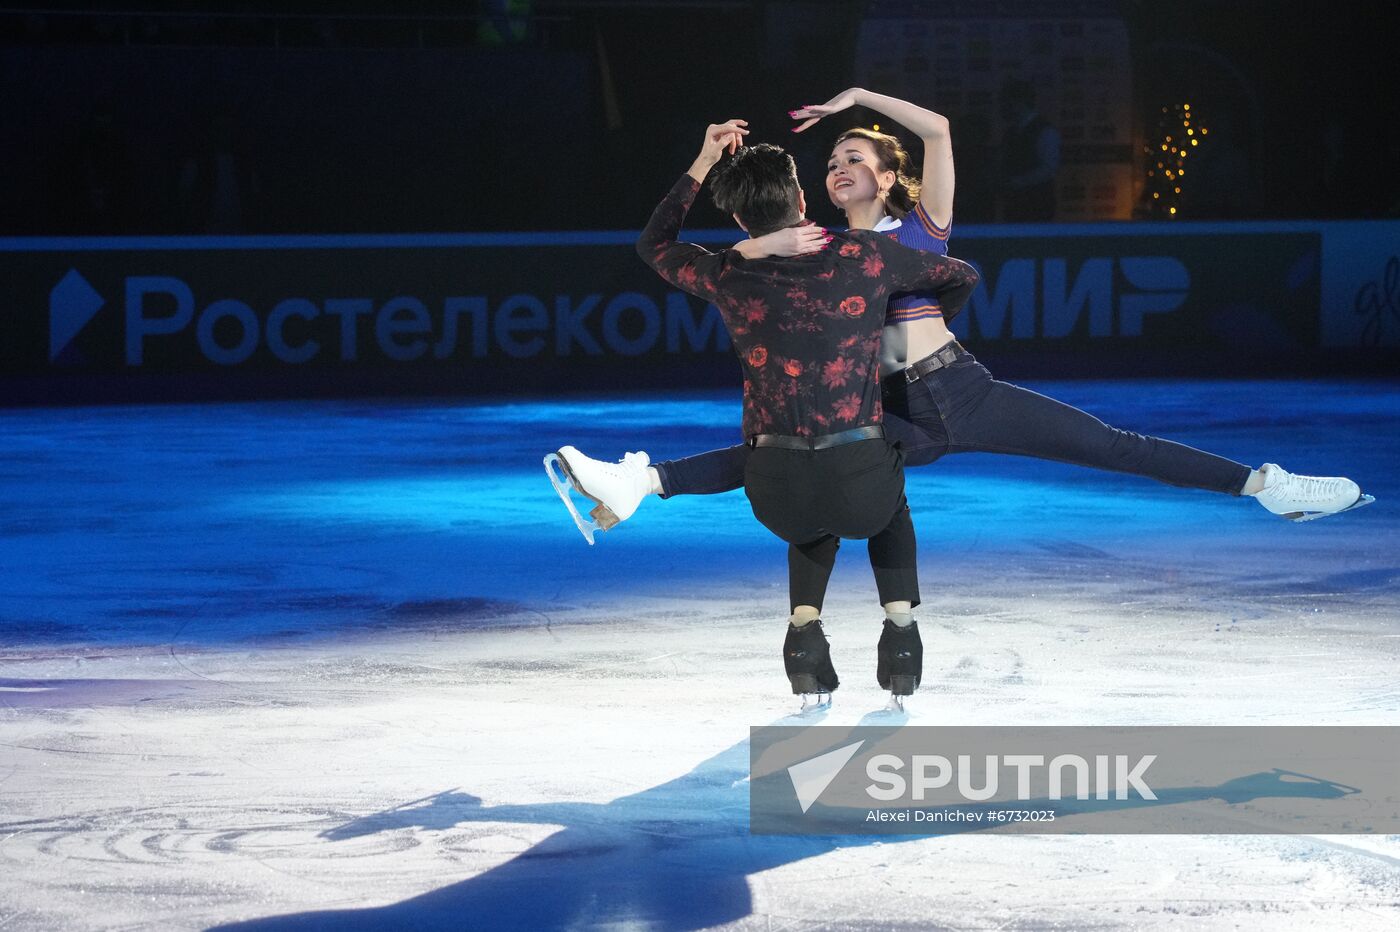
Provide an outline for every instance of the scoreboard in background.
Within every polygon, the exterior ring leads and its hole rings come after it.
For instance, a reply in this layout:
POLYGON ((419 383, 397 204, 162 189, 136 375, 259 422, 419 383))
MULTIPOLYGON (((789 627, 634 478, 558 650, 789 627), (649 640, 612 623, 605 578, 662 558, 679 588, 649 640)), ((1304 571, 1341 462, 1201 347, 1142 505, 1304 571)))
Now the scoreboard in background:
MULTIPOLYGON (((963 142, 978 142, 961 131, 976 126, 995 155, 995 143, 1005 129, 998 106, 998 91, 1007 80, 1023 79, 1035 87, 1038 111, 1061 133, 1061 167, 1057 181, 1057 220, 1130 220, 1136 195, 1133 92, 1128 30, 1114 3, 1098 0, 1054 4, 1009 0, 950 0, 941 3, 885 2, 873 4, 859 31, 855 65, 856 83, 878 93, 900 97, 948 116, 954 123, 955 155, 964 155, 963 142)), ((983 166, 967 163, 969 174, 984 170, 983 166)))

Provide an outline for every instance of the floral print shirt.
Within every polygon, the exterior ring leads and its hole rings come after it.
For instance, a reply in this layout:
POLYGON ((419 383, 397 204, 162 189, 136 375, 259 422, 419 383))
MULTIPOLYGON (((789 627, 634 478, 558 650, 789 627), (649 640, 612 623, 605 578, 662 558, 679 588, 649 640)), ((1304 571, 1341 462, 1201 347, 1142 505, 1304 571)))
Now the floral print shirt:
POLYGON ((684 174, 658 206, 637 243, 638 254, 671 285, 713 303, 721 312, 744 373, 743 435, 771 434, 816 437, 882 422, 877 358, 888 297, 893 292, 924 291, 936 295, 945 316, 950 320, 966 302, 979 277, 974 269, 960 260, 909 249, 874 231, 837 232, 826 250, 800 257, 747 260, 732 250, 715 253, 676 240, 700 185, 684 174))

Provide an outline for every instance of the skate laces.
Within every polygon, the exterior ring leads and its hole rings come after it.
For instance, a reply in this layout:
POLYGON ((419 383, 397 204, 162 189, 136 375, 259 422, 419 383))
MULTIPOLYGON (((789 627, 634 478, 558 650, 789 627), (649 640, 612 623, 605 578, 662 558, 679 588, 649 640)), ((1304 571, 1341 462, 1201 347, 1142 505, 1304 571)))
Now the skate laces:
POLYGON ((595 461, 595 468, 617 479, 623 479, 636 480, 639 472, 645 469, 649 464, 649 456, 644 452, 628 452, 619 462, 607 462, 595 461))
POLYGON ((1335 478, 1329 479, 1313 478, 1309 477, 1307 482, 1309 497, 1317 499, 1333 498, 1343 493, 1345 485, 1345 480, 1335 478))
POLYGON ((1350 480, 1337 477, 1328 478, 1303 476, 1289 474, 1281 486, 1287 486, 1287 493, 1291 497, 1307 501, 1320 501, 1332 499, 1344 493, 1350 480))
POLYGON ((1269 476, 1272 480, 1260 494, 1271 499, 1280 499, 1298 502, 1322 502, 1334 500, 1351 492, 1355 483, 1344 477, 1316 477, 1293 474, 1271 463, 1269 476))

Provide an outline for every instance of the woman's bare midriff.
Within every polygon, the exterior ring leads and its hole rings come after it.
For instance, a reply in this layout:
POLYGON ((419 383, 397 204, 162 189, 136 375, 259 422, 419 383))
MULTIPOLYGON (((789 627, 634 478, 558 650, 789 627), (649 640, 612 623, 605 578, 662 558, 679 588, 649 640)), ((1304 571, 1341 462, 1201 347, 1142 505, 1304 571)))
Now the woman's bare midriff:
POLYGON ((880 361, 881 375, 888 376, 931 354, 954 339, 942 318, 933 318, 886 326, 883 331, 880 361))

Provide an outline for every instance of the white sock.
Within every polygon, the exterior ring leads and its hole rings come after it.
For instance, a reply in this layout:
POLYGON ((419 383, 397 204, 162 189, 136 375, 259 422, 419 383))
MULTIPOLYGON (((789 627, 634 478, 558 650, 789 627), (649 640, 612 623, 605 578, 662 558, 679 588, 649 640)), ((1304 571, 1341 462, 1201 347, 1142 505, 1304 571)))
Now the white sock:
POLYGON ((649 483, 648 495, 661 495, 663 491, 659 473, 657 468, 648 466, 647 472, 649 483))
POLYGON ((801 628, 813 621, 820 619, 820 611, 813 613, 813 610, 803 605, 804 611, 790 615, 788 620, 790 625, 795 628, 801 628))
POLYGON ((912 612, 903 613, 886 611, 886 615, 887 619, 900 628, 907 627, 914 622, 912 612))

